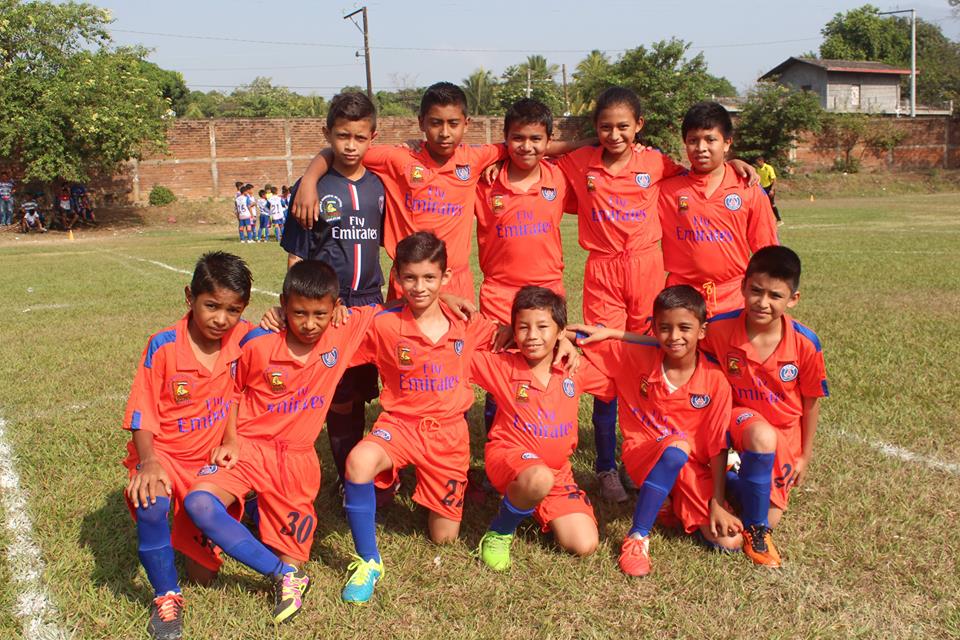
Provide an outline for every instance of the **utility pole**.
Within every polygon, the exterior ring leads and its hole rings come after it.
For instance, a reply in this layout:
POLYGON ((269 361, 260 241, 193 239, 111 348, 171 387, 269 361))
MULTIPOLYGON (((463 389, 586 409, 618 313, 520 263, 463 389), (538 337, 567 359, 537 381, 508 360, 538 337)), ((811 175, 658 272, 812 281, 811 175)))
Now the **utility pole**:
POLYGON ((528 66, 527 71, 527 78, 526 95, 527 99, 531 97, 532 85, 532 71, 528 66))
POLYGON ((566 116, 570 114, 569 97, 568 93, 567 74, 565 62, 562 66, 562 71, 563 89, 565 110, 564 115, 566 116))
POLYGON ((883 12, 878 13, 877 15, 889 15, 907 13, 911 13, 911 68, 910 117, 916 117, 916 77, 917 73, 916 64, 916 9, 909 9, 907 10, 902 10, 883 12))
MULTIPOLYGON (((374 99, 372 84, 371 63, 370 56, 368 22, 368 17, 367 6, 363 7, 345 16, 344 19, 350 19, 363 34, 364 40, 364 53, 366 77, 367 94, 372 102, 374 99), (361 12, 363 23, 362 29, 352 17, 361 12)), ((357 58, 360 55, 358 51, 357 58)))

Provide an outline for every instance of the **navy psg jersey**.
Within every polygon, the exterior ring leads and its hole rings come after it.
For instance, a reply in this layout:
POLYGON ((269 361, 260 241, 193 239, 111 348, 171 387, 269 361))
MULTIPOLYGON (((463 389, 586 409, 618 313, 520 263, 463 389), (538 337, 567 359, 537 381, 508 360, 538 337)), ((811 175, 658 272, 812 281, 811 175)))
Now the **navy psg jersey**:
MULTIPOLYGON (((339 276, 341 295, 347 302, 352 295, 368 295, 379 291, 384 281, 379 259, 379 248, 382 244, 384 211, 384 187, 379 177, 368 171, 358 180, 352 182, 331 168, 316 184, 321 215, 309 232, 291 217, 284 230, 281 246, 284 250, 301 258, 322 260, 332 266, 339 276)), ((291 203, 300 185, 299 179, 291 190, 291 203)))

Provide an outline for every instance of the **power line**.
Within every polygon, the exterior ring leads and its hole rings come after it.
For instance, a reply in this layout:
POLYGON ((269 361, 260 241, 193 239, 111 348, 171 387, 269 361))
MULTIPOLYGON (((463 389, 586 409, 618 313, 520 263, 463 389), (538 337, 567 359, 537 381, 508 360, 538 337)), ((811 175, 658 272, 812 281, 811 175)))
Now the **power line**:
POLYGON ((269 71, 276 70, 299 69, 327 68, 348 67, 355 67, 358 63, 354 63, 315 65, 273 66, 267 67, 219 67, 197 68, 184 68, 178 67, 176 71, 269 71))

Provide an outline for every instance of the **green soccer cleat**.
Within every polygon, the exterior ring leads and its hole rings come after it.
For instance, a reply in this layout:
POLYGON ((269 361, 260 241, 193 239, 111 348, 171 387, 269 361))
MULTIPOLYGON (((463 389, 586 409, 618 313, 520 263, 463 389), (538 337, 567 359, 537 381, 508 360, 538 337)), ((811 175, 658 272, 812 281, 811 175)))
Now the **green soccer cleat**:
POLYGON ((488 530, 481 539, 479 544, 478 551, 481 559, 488 567, 496 571, 504 571, 510 568, 511 564, 510 551, 510 547, 514 538, 514 534, 501 534, 491 530, 488 530))
POLYGON ((375 586, 384 573, 383 563, 375 560, 365 560, 355 556, 356 560, 348 566, 348 570, 353 572, 343 589, 341 597, 344 602, 359 605, 367 603, 372 597, 375 586))
POLYGON ((298 568, 296 571, 287 573, 275 581, 274 590, 274 604, 273 617, 274 623, 278 624, 289 620, 300 611, 303 605, 303 599, 310 587, 310 579, 303 570, 298 568))

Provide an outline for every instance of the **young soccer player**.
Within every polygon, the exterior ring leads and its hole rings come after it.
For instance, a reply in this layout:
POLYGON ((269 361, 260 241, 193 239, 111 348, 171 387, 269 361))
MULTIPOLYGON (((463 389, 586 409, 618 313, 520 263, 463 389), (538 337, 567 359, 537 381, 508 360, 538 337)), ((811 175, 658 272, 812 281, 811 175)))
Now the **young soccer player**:
MULTIPOLYGON (((384 231, 384 246, 389 256, 394 259, 398 241, 418 230, 431 230, 447 244, 452 275, 444 290, 472 301, 476 297, 469 260, 476 196, 476 187, 483 168, 508 156, 504 144, 461 145, 469 123, 466 96, 460 88, 450 82, 440 82, 429 87, 422 98, 419 113, 419 125, 427 140, 419 150, 384 145, 371 147, 363 159, 364 164, 384 181, 388 211, 384 231)), ((293 200, 292 213, 306 228, 320 215, 319 205, 311 190, 304 190, 293 200)), ((312 184, 327 170, 332 161, 332 152, 326 148, 314 158, 303 178, 304 183, 312 184)), ((549 153, 559 154, 576 147, 577 143, 552 142, 549 153)), ((393 279, 389 291, 392 298, 400 298, 401 288, 393 279)))
MULTIPOLYGON (((654 344, 610 341, 585 348, 585 355, 616 382, 623 436, 623 463, 639 488, 632 526, 623 542, 618 563, 624 574, 643 577, 651 572, 649 548, 650 535, 659 510, 669 496, 670 508, 687 533, 697 534, 708 546, 730 551, 741 549, 741 522, 724 508, 725 475, 727 450, 726 433, 731 413, 731 392, 721 368, 696 350, 706 331, 706 304, 701 294, 687 284, 664 288, 654 301, 653 320, 654 344)), ((623 337, 621 330, 606 330, 608 334, 623 337)))
POLYGON ((750 258, 742 286, 745 308, 713 317, 702 347, 719 361, 731 386, 734 406, 729 427, 732 443, 742 459, 739 473, 728 478, 733 494, 738 498, 744 529, 744 552, 757 564, 776 567, 782 562, 771 535, 787 507, 789 491, 804 482, 813 454, 813 445, 819 417, 819 398, 829 396, 821 342, 813 331, 790 317, 786 312, 798 304, 801 263, 796 253, 783 246, 769 246, 759 250, 750 258))
POLYGON ((124 464, 130 475, 125 495, 137 525, 139 557, 155 594, 148 627, 151 637, 166 640, 181 638, 183 600, 174 563, 174 548, 185 555, 188 574, 194 581, 209 582, 220 565, 219 553, 204 539, 181 505, 195 477, 209 462, 212 451, 222 443, 228 414, 237 406, 234 377, 240 353, 240 340, 250 326, 239 319, 249 300, 252 279, 246 264, 237 256, 216 252, 203 255, 197 262, 190 284, 185 290, 188 312, 179 322, 154 334, 147 343, 130 394, 122 426, 132 434, 124 464), (173 532, 167 520, 173 504, 173 532))
POLYGON ((284 210, 284 206, 280 195, 276 193, 275 187, 271 186, 267 195, 267 199, 270 212, 271 223, 275 236, 277 242, 279 243, 284 229, 285 217, 284 210))
POLYGON ((235 199, 235 208, 238 221, 238 230, 240 242, 254 243, 254 227, 253 214, 252 210, 255 205, 254 199, 251 196, 253 185, 249 184, 240 184, 238 194, 235 199))
POLYGON ((331 403, 331 394, 364 336, 376 309, 371 307, 356 310, 349 325, 329 326, 339 296, 336 272, 323 262, 308 260, 293 265, 285 276, 281 301, 288 327, 278 333, 256 328, 240 341, 243 351, 237 372, 237 386, 244 391, 239 411, 231 415, 228 431, 234 437, 215 453, 212 465, 201 472, 183 505, 199 529, 232 557, 274 580, 274 623, 284 622, 299 612, 311 581, 302 567, 309 559, 316 519, 314 501, 320 488, 321 468, 314 446, 331 403), (243 525, 228 516, 228 509, 242 500, 252 490, 258 494, 260 542, 243 525))
POLYGON ((235 181, 235 186, 236 190, 235 197, 240 195, 241 194, 243 190, 242 188, 245 183, 241 181, 237 181, 236 183, 235 181))
POLYGON ((733 139, 733 126, 727 109, 715 102, 700 102, 689 108, 682 123, 683 142, 691 168, 690 172, 663 181, 660 186, 659 209, 663 231, 662 244, 664 267, 669 273, 667 285, 688 284, 699 290, 706 299, 708 317, 743 307, 743 298, 740 292, 744 272, 751 253, 765 246, 779 244, 768 200, 758 185, 750 186, 725 160, 733 139))
MULTIPOLYGON (((567 193, 566 180, 558 167, 543 160, 553 132, 552 116, 548 107, 536 99, 520 99, 507 111, 504 121, 504 136, 509 156, 492 184, 480 180, 477 187, 477 232, 480 267, 484 277, 480 290, 480 312, 506 326, 511 322, 511 304, 517 292, 525 285, 541 286, 563 295, 563 261, 560 225, 567 193)), ((496 409, 492 396, 488 393, 484 414, 486 426, 490 429, 496 409)))
POLYGON ((776 182, 777 176, 773 166, 766 162, 765 157, 761 155, 756 160, 757 170, 759 177, 759 183, 767 196, 778 226, 783 224, 778 208, 775 203, 776 182))
POLYGON ((259 225, 257 231, 257 242, 264 242, 269 241, 270 213, 267 197, 268 190, 266 188, 259 190, 256 204, 258 215, 258 219, 259 225))
POLYGON ((511 315, 514 338, 520 352, 476 352, 470 368, 473 381, 494 396, 499 409, 489 434, 484 456, 486 472, 494 488, 503 495, 498 515, 480 541, 479 550, 482 561, 493 570, 506 570, 511 565, 510 548, 517 526, 532 514, 546 532, 552 530, 560 547, 580 557, 593 553, 598 543, 597 524, 590 501, 575 481, 569 459, 577 445, 579 397, 584 392, 607 398, 613 397, 613 383, 591 364, 582 362, 575 374, 568 375, 554 364, 556 345, 566 325, 566 306, 562 296, 547 288, 528 285, 518 290, 512 305, 511 315))
MULTIPOLYGON (((612 87, 599 94, 594 112, 594 122, 601 145, 576 150, 559 159, 558 165, 566 176, 576 197, 580 246, 589 252, 585 267, 583 305, 583 322, 641 332, 647 327, 654 299, 663 286, 663 258, 659 245, 662 233, 657 209, 659 181, 680 174, 685 169, 659 151, 647 148, 636 150, 633 143, 645 124, 641 104, 635 92, 623 87, 612 87)), ((597 457, 595 466, 603 497, 608 500, 622 502, 628 499, 616 471, 616 404, 594 401, 593 417, 597 457)), ((738 169, 755 177, 755 171, 745 163, 736 160, 738 169)))
MULTIPOLYGON (((334 97, 330 103, 324 133, 333 152, 333 166, 316 183, 317 197, 321 203, 322 215, 307 231, 294 218, 286 228, 281 245, 288 254, 288 266, 302 259, 319 259, 332 266, 338 274, 341 300, 348 307, 383 303, 382 288, 384 280, 379 260, 379 249, 382 243, 385 189, 379 177, 364 168, 362 161, 370 144, 376 137, 376 110, 369 98, 362 92, 348 92, 334 97)), ((375 365, 365 364, 347 370, 335 392, 327 419, 327 429, 332 455, 338 474, 337 482, 342 486, 347 455, 363 436, 365 425, 365 403, 379 396, 378 375, 375 365)), ((295 197, 304 183, 298 182, 292 191, 295 197)))

